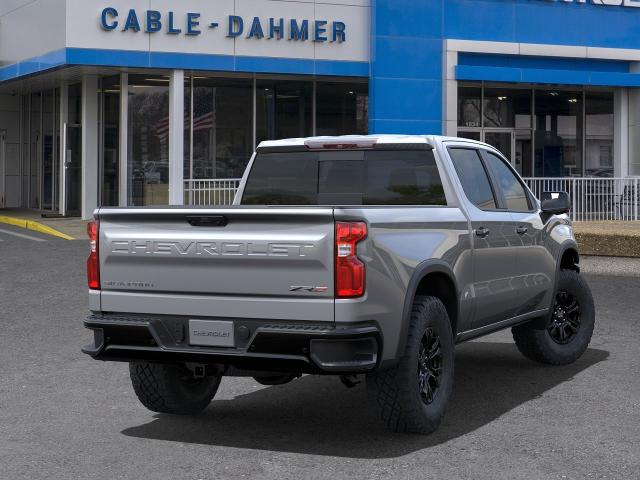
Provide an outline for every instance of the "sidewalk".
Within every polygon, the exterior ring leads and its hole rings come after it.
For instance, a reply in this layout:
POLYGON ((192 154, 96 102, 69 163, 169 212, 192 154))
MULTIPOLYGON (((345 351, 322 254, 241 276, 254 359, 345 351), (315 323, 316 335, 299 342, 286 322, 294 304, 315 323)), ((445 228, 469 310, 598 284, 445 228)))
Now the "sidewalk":
POLYGON ((7 223, 2 221, 2 217, 9 217, 9 221, 18 220, 26 220, 33 223, 27 226, 17 225, 22 227, 31 229, 58 236, 55 232, 72 238, 83 240, 87 238, 86 229, 87 221, 77 218, 72 217, 68 218, 63 217, 57 218, 43 218, 40 211, 28 209, 0 209, 0 223, 7 223), (42 230, 38 227, 44 227, 42 230))
POLYGON ((640 222, 604 221, 602 222, 582 222, 574 223, 574 232, 582 255, 591 255, 621 257, 640 257, 640 222))

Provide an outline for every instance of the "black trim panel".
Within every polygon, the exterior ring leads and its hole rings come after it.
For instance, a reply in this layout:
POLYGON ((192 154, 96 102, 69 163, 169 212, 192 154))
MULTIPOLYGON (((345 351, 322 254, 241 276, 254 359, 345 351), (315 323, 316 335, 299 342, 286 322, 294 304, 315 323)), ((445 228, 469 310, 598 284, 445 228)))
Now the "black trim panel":
POLYGON ((121 361, 143 360, 157 362, 186 362, 228 365, 244 369, 279 372, 348 374, 369 372, 377 367, 382 349, 382 336, 376 322, 349 324, 284 322, 240 319, 233 319, 237 346, 231 348, 195 346, 189 345, 187 325, 189 319, 184 317, 114 314, 90 315, 84 322, 85 327, 94 331, 94 342, 81 350, 97 360, 121 361), (330 344, 332 348, 314 352, 314 341, 318 346, 330 344), (330 357, 334 351, 337 357, 330 357))

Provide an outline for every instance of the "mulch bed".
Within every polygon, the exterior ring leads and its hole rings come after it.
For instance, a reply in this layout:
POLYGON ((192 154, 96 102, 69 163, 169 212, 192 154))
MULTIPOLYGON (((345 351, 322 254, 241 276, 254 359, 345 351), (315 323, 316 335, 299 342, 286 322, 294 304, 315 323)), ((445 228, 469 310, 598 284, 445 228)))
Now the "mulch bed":
POLYGON ((580 248, 580 253, 586 255, 614 256, 623 257, 640 257, 640 222, 579 222, 574 224, 574 232, 580 248))

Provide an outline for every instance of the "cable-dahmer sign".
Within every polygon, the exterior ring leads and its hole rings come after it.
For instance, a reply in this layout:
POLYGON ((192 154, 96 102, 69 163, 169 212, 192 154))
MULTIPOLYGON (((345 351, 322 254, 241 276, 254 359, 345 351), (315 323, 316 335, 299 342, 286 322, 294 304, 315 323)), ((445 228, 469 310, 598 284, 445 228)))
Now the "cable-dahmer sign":
MULTIPOLYGON (((274 18, 263 19, 256 17, 245 19, 237 15, 227 15, 224 24, 226 36, 231 38, 240 37, 259 39, 263 38, 280 40, 284 39, 296 41, 333 42, 341 43, 346 41, 346 23, 339 21, 274 18)), ((196 36, 201 34, 206 30, 216 30, 220 24, 214 19, 202 19, 200 13, 190 12, 180 15, 170 11, 165 13, 155 10, 149 10, 138 12, 134 9, 130 9, 122 14, 115 8, 107 7, 102 10, 100 17, 100 27, 106 31, 143 32, 152 34, 164 31, 166 34, 196 36)))

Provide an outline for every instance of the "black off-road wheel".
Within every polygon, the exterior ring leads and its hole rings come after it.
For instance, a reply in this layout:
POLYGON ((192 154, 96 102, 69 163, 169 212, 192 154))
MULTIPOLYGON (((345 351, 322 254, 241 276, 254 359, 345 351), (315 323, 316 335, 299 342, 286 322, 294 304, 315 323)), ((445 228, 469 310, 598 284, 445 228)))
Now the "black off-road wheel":
POLYGON ((394 432, 428 434, 434 432, 442 421, 452 391, 454 376, 454 341, 450 320, 443 304, 438 298, 427 296, 418 296, 414 301, 406 346, 403 356, 393 368, 377 371, 367 376, 367 390, 381 418, 389 429, 394 432))
POLYGON ((585 279, 575 270, 563 269, 560 273, 559 282, 550 318, 542 330, 538 324, 523 324, 512 329, 513 337, 518 348, 522 354, 533 361, 553 365, 562 365, 571 364, 581 357, 588 347, 592 337, 595 323, 595 309, 591 291, 585 279))
POLYGON ((131 380, 135 393, 142 404, 148 409, 154 412, 171 414, 190 415, 199 413, 207 407, 217 392, 221 379, 221 375, 209 376, 200 378, 194 377, 193 373, 183 365, 173 364, 160 364, 141 362, 130 362, 129 367, 131 380))

